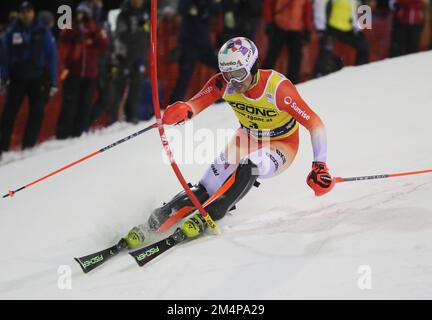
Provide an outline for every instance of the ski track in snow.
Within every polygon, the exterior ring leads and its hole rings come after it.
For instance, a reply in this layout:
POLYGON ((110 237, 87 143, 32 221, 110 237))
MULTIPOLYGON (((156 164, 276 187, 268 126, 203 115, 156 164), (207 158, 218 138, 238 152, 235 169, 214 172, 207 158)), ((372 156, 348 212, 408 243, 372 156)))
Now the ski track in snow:
MULTIPOLYGON (((110 246, 131 227, 146 220, 151 210, 174 195, 181 188, 167 165, 161 163, 162 150, 157 132, 147 133, 18 194, 12 199, 0 200, 0 239, 5 247, 0 263, 0 298, 117 299, 353 299, 426 299, 432 297, 432 174, 338 184, 330 194, 319 198, 313 197, 305 182, 312 157, 309 134, 302 128, 300 149, 294 164, 280 176, 264 181, 238 204, 237 209, 218 222, 223 234, 219 236, 210 235, 179 245, 140 269, 128 254, 121 254, 97 270, 85 275, 72 259, 110 246), (71 266, 72 290, 60 290, 58 267, 62 265, 71 266), (372 273, 372 290, 361 290, 358 286, 361 265, 370 266, 372 273)), ((432 74, 432 53, 426 52, 354 68, 346 68, 340 72, 298 86, 300 92, 326 123, 329 141, 329 166, 335 176, 348 176, 430 169, 432 152, 430 119, 432 115, 430 81, 432 74)), ((6 153, 0 165, 0 191, 18 187, 142 128, 150 123, 131 125, 120 123, 76 139, 46 142, 30 151, 6 153)), ((236 128, 237 121, 223 102, 212 107, 194 120, 195 129, 236 128)), ((180 165, 188 181, 194 182, 200 177, 207 164, 180 165)))

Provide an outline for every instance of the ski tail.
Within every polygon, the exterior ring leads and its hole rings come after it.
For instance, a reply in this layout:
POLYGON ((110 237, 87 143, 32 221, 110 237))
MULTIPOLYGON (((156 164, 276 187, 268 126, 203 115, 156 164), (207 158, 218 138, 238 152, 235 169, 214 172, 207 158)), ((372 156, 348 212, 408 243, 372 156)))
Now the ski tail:
POLYGON ((84 273, 87 273, 102 265, 111 258, 117 255, 118 253, 127 248, 127 244, 125 240, 121 239, 117 244, 113 246, 103 250, 81 257, 74 259, 80 266, 84 273))
POLYGON ((81 268, 84 273, 87 273, 98 267, 107 261, 111 256, 110 257, 109 252, 109 248, 102 251, 97 252, 89 255, 77 258, 75 256, 74 260, 79 264, 81 268))
POLYGON ((187 238, 186 236, 179 227, 172 235, 155 243, 142 248, 135 251, 129 252, 129 253, 135 260, 137 264, 141 267, 143 266, 157 257, 170 249, 187 238))

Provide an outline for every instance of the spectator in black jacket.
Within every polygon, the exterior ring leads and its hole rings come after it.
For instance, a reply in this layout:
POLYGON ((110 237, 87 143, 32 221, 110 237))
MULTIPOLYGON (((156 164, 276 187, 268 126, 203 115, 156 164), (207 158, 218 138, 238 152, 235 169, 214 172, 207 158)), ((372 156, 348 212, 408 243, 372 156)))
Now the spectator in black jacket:
POLYGON ((396 57, 405 54, 416 53, 419 49, 422 32, 425 26, 429 3, 429 0, 393 0, 389 2, 391 10, 394 10, 393 19, 393 23, 391 35, 390 57, 396 57))
POLYGON ((182 18, 182 23, 180 29, 178 40, 179 63, 179 76, 170 100, 173 102, 178 101, 183 99, 187 89, 196 64, 199 61, 215 69, 218 69, 218 64, 216 52, 211 43, 210 38, 210 30, 211 18, 216 14, 221 12, 220 0, 179 0, 178 12, 182 18))
POLYGON ((224 16, 224 23, 223 32, 218 37, 218 47, 220 47, 228 40, 237 36, 242 36, 253 40, 255 36, 258 20, 261 16, 262 10, 262 0, 221 0, 224 16))
POLYGON ((123 5, 120 13, 117 19, 115 39, 115 61, 117 67, 114 71, 114 83, 113 102, 115 107, 118 108, 125 91, 128 90, 128 94, 124 109, 126 121, 134 123, 138 122, 137 112, 141 97, 141 90, 147 63, 150 29, 150 1, 146 0, 128 0, 123 5))
POLYGON ((57 61, 57 51, 52 34, 41 21, 35 18, 35 12, 33 6, 28 2, 23 2, 20 7, 18 19, 14 20, 8 28, 3 39, 3 44, 6 62, 3 66, 2 83, 8 83, 7 94, 1 122, 0 137, 0 153, 9 149, 11 136, 17 114, 27 94, 29 101, 29 116, 24 135, 23 148, 31 147, 35 145, 44 115, 44 108, 47 101, 47 95, 52 96, 56 93, 57 61))

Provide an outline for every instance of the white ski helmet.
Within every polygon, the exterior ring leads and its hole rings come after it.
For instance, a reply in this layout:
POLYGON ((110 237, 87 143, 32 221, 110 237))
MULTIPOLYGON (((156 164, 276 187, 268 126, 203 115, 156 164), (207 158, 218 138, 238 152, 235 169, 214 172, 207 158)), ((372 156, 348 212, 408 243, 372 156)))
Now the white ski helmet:
POLYGON ((240 82, 244 81, 249 75, 258 58, 258 50, 255 44, 250 39, 243 37, 236 37, 227 41, 220 49, 218 55, 218 60, 219 68, 224 78, 228 82, 235 81, 240 82))

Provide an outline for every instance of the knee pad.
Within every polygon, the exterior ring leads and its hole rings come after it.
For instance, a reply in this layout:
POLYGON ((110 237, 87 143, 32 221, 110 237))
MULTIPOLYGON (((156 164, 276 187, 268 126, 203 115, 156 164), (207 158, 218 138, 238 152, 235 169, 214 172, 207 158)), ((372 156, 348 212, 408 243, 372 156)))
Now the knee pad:
POLYGON ((214 195, 215 199, 206 206, 206 210, 214 220, 218 220, 224 217, 227 212, 234 208, 234 207, 249 191, 253 185, 258 185, 257 179, 259 174, 257 166, 249 159, 246 159, 245 162, 240 164, 234 172, 214 195))

